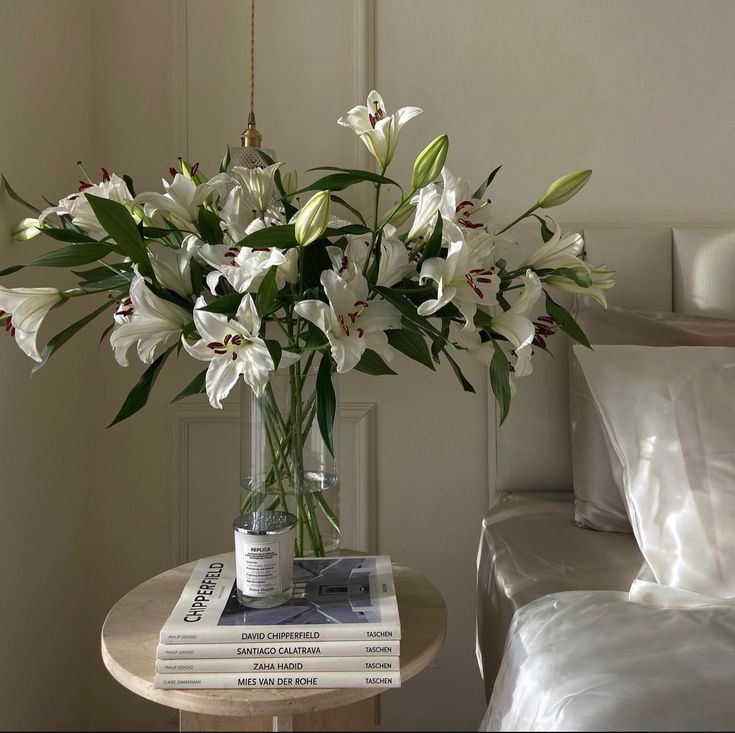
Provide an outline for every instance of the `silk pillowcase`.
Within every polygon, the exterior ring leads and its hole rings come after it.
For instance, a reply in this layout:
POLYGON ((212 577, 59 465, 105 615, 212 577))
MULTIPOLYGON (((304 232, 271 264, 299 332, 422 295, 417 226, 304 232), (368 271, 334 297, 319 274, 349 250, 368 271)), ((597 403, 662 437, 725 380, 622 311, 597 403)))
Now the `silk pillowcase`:
POLYGON ((735 599, 735 391, 735 347, 679 347, 599 346, 593 351, 575 345, 574 350, 595 401, 612 446, 621 465, 625 499, 632 527, 650 574, 662 586, 722 599, 735 599))
MULTIPOLYGON (((573 481, 575 500, 575 522, 580 526, 603 531, 632 532, 625 506, 621 476, 622 466, 610 449, 609 442, 578 360, 572 355, 569 361, 569 380, 573 481)), ((636 312, 613 306, 603 309, 598 304, 578 299, 573 305, 573 314, 592 344, 609 345, 625 344, 662 347, 671 346, 735 346, 735 320, 719 319, 668 312, 636 312)))

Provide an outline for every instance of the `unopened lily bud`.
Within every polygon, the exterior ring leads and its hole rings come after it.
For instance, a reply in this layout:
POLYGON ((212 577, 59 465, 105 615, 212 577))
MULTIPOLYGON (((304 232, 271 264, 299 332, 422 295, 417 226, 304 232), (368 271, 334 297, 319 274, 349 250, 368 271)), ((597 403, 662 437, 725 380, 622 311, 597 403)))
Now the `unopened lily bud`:
POLYGON ((563 204, 574 196, 586 184, 592 173, 588 168, 587 170, 580 170, 569 174, 553 182, 542 196, 537 203, 538 207, 543 208, 549 208, 563 204))
POLYGON ((298 189, 298 176, 296 170, 292 171, 286 172, 282 174, 282 185, 288 201, 289 203, 298 189))
POLYGON ((397 228, 401 227, 416 210, 416 205, 409 200, 404 203, 390 215, 389 223, 397 228))
POLYGON ((32 239, 40 234, 39 222, 37 218, 23 218, 16 226, 11 233, 12 238, 17 241, 26 241, 32 239))
POLYGON ((412 179, 412 189, 418 190, 424 187, 433 181, 440 174, 445 162, 447 154, 449 142, 447 134, 444 134, 437 137, 427 145, 417 158, 414 164, 412 179))
POLYGON ((296 240, 300 244, 305 246, 319 238, 326 230, 329 218, 330 208, 330 191, 319 191, 301 208, 294 219, 296 240))

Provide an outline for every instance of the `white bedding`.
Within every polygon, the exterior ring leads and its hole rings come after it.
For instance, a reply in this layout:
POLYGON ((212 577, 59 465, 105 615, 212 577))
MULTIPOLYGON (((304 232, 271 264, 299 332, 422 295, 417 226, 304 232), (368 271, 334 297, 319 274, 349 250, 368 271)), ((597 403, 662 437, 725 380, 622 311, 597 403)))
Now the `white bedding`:
POLYGON ((554 495, 549 492, 526 492, 507 495, 484 517, 478 557, 477 585, 477 656, 489 700, 500 664, 508 630, 514 613, 517 609, 546 594, 572 590, 627 590, 641 568, 643 560, 632 534, 596 531, 575 526, 572 493, 554 495))
POLYGON ((503 661, 481 729, 485 731, 732 730, 735 725, 735 605, 712 605, 689 608, 664 608, 630 602, 626 592, 576 591, 547 595, 519 609, 514 616, 503 661))

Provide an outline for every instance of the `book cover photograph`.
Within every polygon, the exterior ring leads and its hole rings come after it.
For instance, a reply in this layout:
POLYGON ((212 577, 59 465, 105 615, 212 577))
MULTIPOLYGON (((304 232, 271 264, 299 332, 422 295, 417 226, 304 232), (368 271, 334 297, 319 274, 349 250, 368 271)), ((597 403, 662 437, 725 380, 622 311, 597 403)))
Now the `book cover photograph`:
POLYGON ((361 556, 326 558, 297 558, 294 563, 294 597, 283 605, 267 609, 242 608, 236 597, 234 562, 202 562, 198 563, 174 610, 161 631, 161 643, 181 643, 357 640, 400 640, 400 626, 390 558, 386 556, 361 556))

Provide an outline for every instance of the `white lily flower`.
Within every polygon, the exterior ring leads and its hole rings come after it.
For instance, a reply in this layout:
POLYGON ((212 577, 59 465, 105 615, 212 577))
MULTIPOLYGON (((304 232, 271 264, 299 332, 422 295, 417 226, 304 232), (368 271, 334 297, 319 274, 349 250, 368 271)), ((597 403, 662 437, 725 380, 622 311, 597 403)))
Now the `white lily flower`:
POLYGON ((39 218, 24 218, 14 227, 11 233, 12 239, 18 241, 29 241, 43 232, 39 228, 39 218))
POLYGON ((129 297, 122 302, 114 317, 116 324, 110 336, 110 342, 115 354, 116 361, 122 366, 128 366, 127 354, 131 346, 136 344, 138 356, 143 363, 150 363, 179 338, 183 330, 192 320, 191 312, 154 294, 146 285, 144 279, 134 266, 134 276, 131 282, 129 297))
POLYGON ((248 228, 253 222, 255 218, 255 212, 249 207, 247 199, 242 187, 236 185, 229 193, 219 213, 221 221, 221 227, 225 235, 225 242, 236 244, 246 237, 248 228))
POLYGON ((204 243, 195 235, 187 235, 179 248, 173 248, 157 242, 152 242, 148 245, 151 257, 151 262, 156 279, 165 287, 184 297, 188 297, 193 294, 193 289, 191 277, 191 258, 198 253, 204 243))
POLYGON ((385 225, 381 242, 381 254, 376 282, 378 286, 391 287, 406 278, 416 276, 417 272, 416 265, 409 260, 410 247, 408 247, 398 238, 396 228, 390 225, 385 225))
MULTIPOLYGON (((210 404, 215 408, 222 409, 221 401, 227 397, 241 375, 257 397, 261 397, 275 366, 264 340, 259 337, 261 321, 252 298, 249 294, 243 297, 235 317, 229 320, 225 315, 206 312, 201 309, 207 305, 205 299, 201 296, 195 301, 194 322, 201 339, 191 346, 182 335, 183 346, 190 355, 201 361, 209 361, 205 383, 210 404)), ((287 366, 298 360, 298 355, 283 350, 279 366, 287 366)))
POLYGON ((407 121, 422 113, 422 109, 415 107, 405 107, 400 109, 392 115, 387 115, 382 97, 379 93, 373 90, 367 97, 367 106, 360 105, 351 109, 345 116, 338 119, 338 124, 350 128, 357 134, 384 170, 392 160, 397 145, 400 131, 407 121))
MULTIPOLYGON (((227 245, 212 245, 204 244, 199 251, 199 257, 215 269, 206 276, 206 283, 214 295, 220 277, 224 277, 237 292, 243 293, 256 290, 271 267, 277 266, 276 284, 279 290, 287 283, 295 283, 298 279, 298 250, 294 248, 283 250, 276 248, 260 248, 238 247, 227 245)), ((261 219, 256 219, 246 230, 245 235, 268 227, 261 219)))
POLYGON ((363 235, 349 235, 347 244, 344 249, 336 246, 327 246, 326 250, 331 259, 334 271, 346 282, 351 282, 357 275, 361 274, 366 260, 370 252, 372 242, 363 235))
POLYGON ((170 184, 163 178, 162 183, 166 192, 162 194, 157 192, 145 192, 138 195, 134 200, 134 204, 143 204, 146 215, 152 218, 160 214, 178 228, 196 232, 195 224, 198 218, 199 208, 211 193, 215 193, 221 197, 226 193, 226 180, 218 176, 207 182, 197 185, 188 177, 177 172, 170 184))
MULTIPOLYGON (((409 259, 410 249, 398 238, 396 228, 389 224, 384 227, 381 242, 381 253, 376 284, 380 286, 391 287, 405 278, 417 274, 415 264, 411 263, 409 259)), ((351 282, 357 274, 361 274, 371 248, 371 241, 363 235, 349 235, 347 244, 344 250, 335 246, 328 246, 327 251, 332 261, 334 271, 347 282, 351 282)))
POLYGON ((14 337, 18 346, 24 353, 37 362, 43 361, 36 344, 39 329, 48 312, 62 300, 64 296, 57 288, 10 288, 0 287, 0 321, 5 320, 5 330, 14 337))
POLYGON ((305 300, 296 304, 294 310, 300 316, 312 322, 326 334, 331 346, 331 354, 337 365, 337 373, 344 373, 354 368, 359 362, 366 349, 372 349, 388 362, 393 359, 393 351, 389 345, 385 331, 399 329, 401 325, 401 316, 398 310, 385 300, 368 300, 368 285, 364 277, 358 273, 349 284, 333 271, 325 270, 321 276, 321 282, 329 300, 329 304, 316 300, 305 300))
POLYGON ((500 282, 492 263, 492 256, 494 249, 492 237, 484 232, 468 232, 464 237, 451 242, 446 259, 439 257, 428 259, 423 263, 420 274, 420 284, 429 279, 437 283, 437 297, 423 302, 416 311, 423 316, 430 316, 449 303, 454 304, 461 312, 466 322, 465 328, 474 329, 473 320, 479 304, 486 307, 495 305, 500 282))
POLYGON ((493 217, 490 212, 490 199, 473 199, 469 182, 453 174, 445 166, 442 171, 442 176, 444 184, 440 212, 445 220, 452 221, 468 229, 475 229, 484 228, 488 230, 492 228, 493 217))
POLYGON ((241 166, 234 166, 229 173, 245 191, 256 205, 256 216, 262 216, 272 206, 274 198, 274 174, 284 163, 278 162, 263 168, 248 168, 241 166))
POLYGON ((550 240, 542 245, 523 261, 520 267, 539 269, 579 268, 589 272, 589 268, 579 257, 583 249, 584 241, 581 235, 577 233, 571 233, 562 238, 560 225, 550 217, 546 217, 553 225, 553 235, 550 240))
POLYGON ((59 201, 58 206, 46 208, 39 217, 39 224, 43 225, 47 217, 54 214, 70 216, 73 224, 86 234, 96 239, 101 239, 107 236, 107 232, 100 224, 89 203, 86 198, 87 194, 129 205, 133 200, 125 181, 114 173, 110 175, 103 168, 103 181, 95 185, 89 185, 83 184, 83 188, 77 193, 72 194, 59 201))
POLYGON ((529 316, 542 292, 542 284, 538 277, 533 270, 528 269, 525 275, 520 278, 524 284, 519 296, 511 305, 509 310, 500 313, 492 318, 491 329, 507 339, 516 351, 517 350, 532 343, 536 333, 536 329, 529 316))
POLYGON ((491 232, 493 219, 489 199, 473 199, 469 182, 451 173, 445 166, 442 170, 443 188, 432 184, 422 189, 411 200, 417 206, 414 222, 408 236, 409 241, 420 237, 427 238, 435 227, 437 211, 443 217, 445 230, 444 240, 451 239, 454 235, 446 236, 451 228, 450 224, 466 229, 485 229, 491 232))
POLYGON ((428 238, 431 234, 436 224, 436 218, 442 199, 442 193, 438 187, 434 184, 430 184, 423 188, 411 199, 411 203, 416 207, 413 223, 407 237, 407 241, 411 241, 419 238, 428 238))
POLYGON ((575 295, 593 298, 604 307, 607 307, 607 302, 603 290, 609 289, 615 286, 614 271, 609 269, 604 265, 600 265, 586 270, 592 281, 590 287, 584 287, 572 281, 567 278, 552 274, 544 279, 545 284, 558 290, 575 295))

